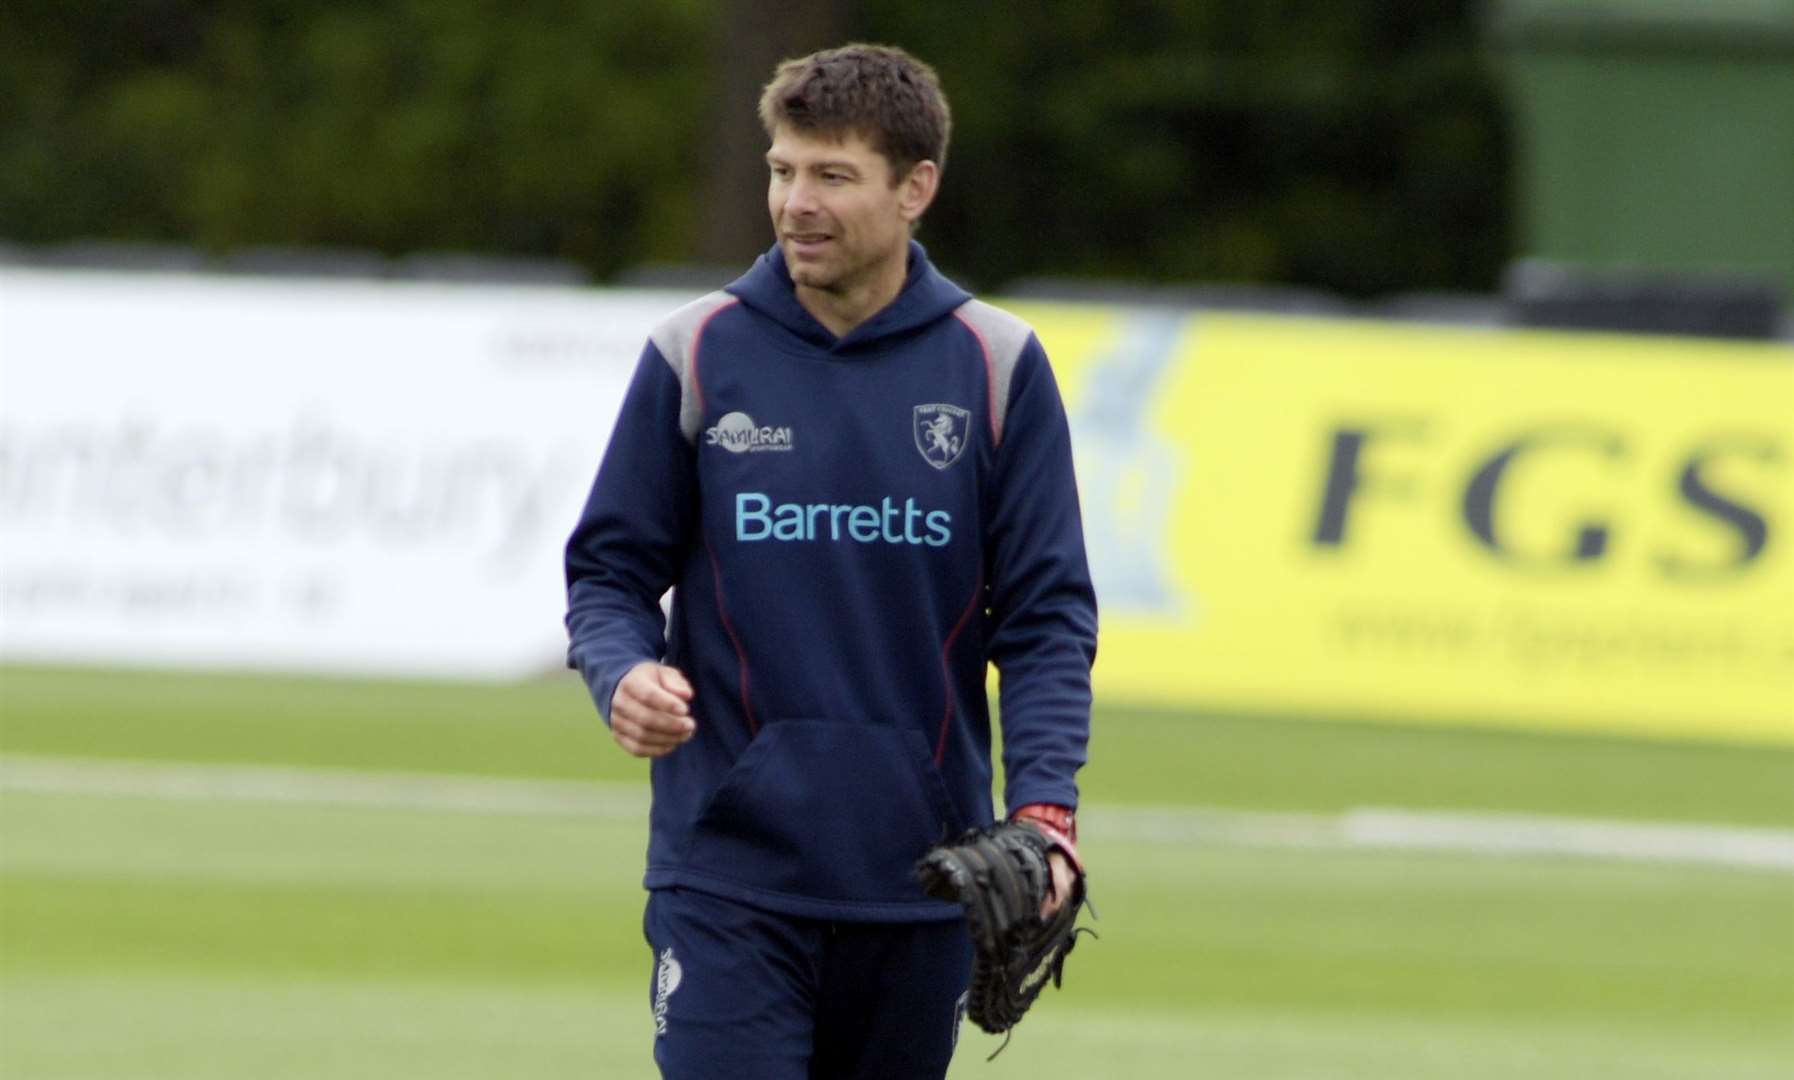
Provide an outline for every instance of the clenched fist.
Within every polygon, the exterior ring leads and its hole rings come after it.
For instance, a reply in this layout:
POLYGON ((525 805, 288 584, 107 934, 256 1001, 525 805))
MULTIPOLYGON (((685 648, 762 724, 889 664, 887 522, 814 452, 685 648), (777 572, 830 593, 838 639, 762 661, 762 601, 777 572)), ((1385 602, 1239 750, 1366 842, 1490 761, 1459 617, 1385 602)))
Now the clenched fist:
POLYGON ((677 668, 645 660, 631 669, 619 683, 612 698, 610 716, 613 739, 628 752, 638 757, 655 758, 666 755, 691 738, 696 726, 689 712, 694 689, 677 668))

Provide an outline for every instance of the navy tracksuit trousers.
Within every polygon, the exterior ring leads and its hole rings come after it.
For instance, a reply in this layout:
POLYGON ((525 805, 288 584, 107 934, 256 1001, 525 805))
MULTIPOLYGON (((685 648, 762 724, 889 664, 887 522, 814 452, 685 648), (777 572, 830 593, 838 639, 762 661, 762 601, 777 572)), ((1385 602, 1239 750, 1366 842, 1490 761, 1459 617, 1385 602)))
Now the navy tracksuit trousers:
POLYGON ((676 888, 651 891, 643 929, 653 955, 650 1001, 654 1018, 654 1058, 665 1080, 851 1080, 940 1078, 945 1075, 963 1017, 972 956, 965 926, 959 921, 897 924, 834 922, 773 913, 709 895, 676 888))

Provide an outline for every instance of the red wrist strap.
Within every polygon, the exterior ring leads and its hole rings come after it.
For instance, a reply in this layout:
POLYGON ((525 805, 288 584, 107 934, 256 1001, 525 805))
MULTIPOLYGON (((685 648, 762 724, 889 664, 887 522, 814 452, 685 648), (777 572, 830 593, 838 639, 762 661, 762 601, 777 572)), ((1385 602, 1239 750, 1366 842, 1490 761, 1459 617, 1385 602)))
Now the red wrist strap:
POLYGON ((1010 815, 1011 820, 1028 819, 1052 827, 1075 843, 1077 838, 1076 817, 1074 810, 1056 804, 1038 803, 1030 803, 1016 810, 1010 815))
POLYGON ((1075 869, 1082 873, 1083 869, 1081 860, 1076 849, 1077 834, 1075 812, 1069 808, 1054 804, 1034 803, 1019 808, 1010 815, 1012 821, 1026 820, 1038 827, 1056 847, 1062 850, 1075 869))

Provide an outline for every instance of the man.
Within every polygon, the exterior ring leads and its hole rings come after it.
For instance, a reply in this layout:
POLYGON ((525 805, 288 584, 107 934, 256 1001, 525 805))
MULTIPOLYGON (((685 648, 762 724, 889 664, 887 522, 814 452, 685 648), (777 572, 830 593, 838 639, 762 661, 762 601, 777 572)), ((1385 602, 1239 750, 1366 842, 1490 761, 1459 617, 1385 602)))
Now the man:
POLYGON ((935 271, 911 233, 936 194, 948 143, 949 113, 933 70, 898 49, 853 45, 781 64, 759 103, 769 140, 769 207, 777 243, 735 283, 674 313, 650 336, 581 520, 567 545, 570 654, 621 747, 653 761, 645 933, 653 953, 654 1056, 666 1078, 941 1077, 952 1054, 971 958, 961 909, 923 895, 911 868, 932 845, 992 820, 987 661, 999 668, 1007 806, 1056 831, 1054 906, 1069 892, 1078 770, 1086 759, 1095 622, 1065 416, 1046 356, 1026 323, 974 299, 935 271), (670 626, 657 602, 672 587, 670 626))

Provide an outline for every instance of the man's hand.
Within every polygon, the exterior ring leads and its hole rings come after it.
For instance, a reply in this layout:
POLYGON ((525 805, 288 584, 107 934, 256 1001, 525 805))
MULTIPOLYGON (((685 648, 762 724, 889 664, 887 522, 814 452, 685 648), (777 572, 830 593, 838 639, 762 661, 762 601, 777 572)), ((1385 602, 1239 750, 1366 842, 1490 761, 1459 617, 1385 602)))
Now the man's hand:
POLYGON ((1076 877, 1076 873, 1065 856, 1056 849, 1048 853, 1048 859, 1052 880, 1052 889, 1041 903, 1041 915, 1044 920, 1050 920, 1064 905, 1073 888, 1076 877))
POLYGON ((645 660, 631 669, 618 684, 612 699, 610 716, 613 738, 624 750, 638 757, 656 758, 666 755, 691 738, 696 729, 688 707, 694 691, 681 672, 673 667, 645 660))

